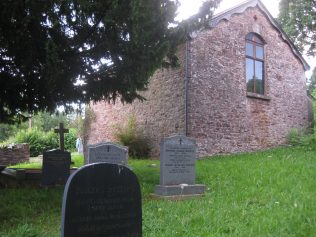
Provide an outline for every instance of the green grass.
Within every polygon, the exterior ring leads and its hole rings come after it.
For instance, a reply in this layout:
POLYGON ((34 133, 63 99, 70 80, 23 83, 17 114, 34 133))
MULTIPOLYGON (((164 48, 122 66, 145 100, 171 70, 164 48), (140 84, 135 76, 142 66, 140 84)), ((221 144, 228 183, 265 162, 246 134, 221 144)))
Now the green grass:
MULTIPOLYGON (((159 161, 145 160, 130 160, 129 164, 137 175, 140 181, 143 200, 143 237, 220 237, 224 236, 259 237, 311 237, 316 236, 316 149, 309 147, 293 148, 287 147, 262 152, 224 156, 220 156, 197 161, 197 183, 205 184, 208 188, 204 197, 196 199, 179 201, 157 200, 152 199, 150 195, 153 191, 155 185, 159 183, 159 161)), ((62 189, 56 188, 47 190, 35 189, 0 189, 0 236, 6 237, 59 236, 62 189)))
MULTIPOLYGON (((24 169, 22 168, 35 169, 40 169, 42 168, 42 164, 41 163, 25 162, 27 163, 22 163, 10 166, 10 168, 19 168, 24 169)), ((72 152, 74 153, 71 153, 71 160, 74 164, 71 165, 71 167, 80 167, 84 164, 83 157, 83 156, 76 152, 72 152)))

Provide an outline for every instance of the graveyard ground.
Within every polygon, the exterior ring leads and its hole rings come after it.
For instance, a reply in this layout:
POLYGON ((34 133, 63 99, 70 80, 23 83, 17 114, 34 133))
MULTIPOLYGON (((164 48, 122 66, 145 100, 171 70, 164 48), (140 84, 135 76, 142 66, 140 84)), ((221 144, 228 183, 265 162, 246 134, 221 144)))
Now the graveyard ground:
MULTIPOLYGON (((197 161, 197 183, 207 184, 208 190, 203 198, 180 201, 156 200, 152 199, 150 195, 159 181, 159 161, 147 160, 130 160, 129 164, 137 175, 141 185, 143 200, 143 237, 174 237, 243 236, 311 237, 316 235, 316 147, 285 147, 262 152, 224 156, 220 156, 197 161)), ((0 189, 0 237, 59 237, 61 210, 61 203, 63 188, 40 189, 30 188, 21 189, 0 189)))

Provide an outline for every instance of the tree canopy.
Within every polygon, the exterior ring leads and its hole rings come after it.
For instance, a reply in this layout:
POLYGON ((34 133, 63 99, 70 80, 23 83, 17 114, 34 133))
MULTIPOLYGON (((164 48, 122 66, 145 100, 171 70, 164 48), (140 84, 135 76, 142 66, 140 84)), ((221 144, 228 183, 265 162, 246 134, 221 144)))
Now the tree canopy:
POLYGON ((204 3, 199 13, 180 23, 174 20, 179 3, 172 0, 65 0, 35 0, 29 1, 9 0, 0 2, 0 121, 7 122, 24 112, 33 113, 39 111, 54 111, 57 106, 66 105, 73 102, 87 103, 91 101, 108 100, 114 100, 118 97, 124 102, 132 102, 135 98, 142 99, 138 92, 146 89, 149 77, 161 66, 174 66, 178 62, 175 54, 177 46, 185 41, 187 35, 190 31, 202 26, 207 20, 220 0, 210 0, 204 3))
POLYGON ((312 74, 309 80, 309 89, 310 93, 314 92, 316 89, 316 67, 314 67, 312 74))
POLYGON ((279 4, 279 9, 280 11, 278 19, 282 26, 284 30, 288 35, 301 52, 306 52, 310 55, 316 55, 316 0, 281 0, 279 4))

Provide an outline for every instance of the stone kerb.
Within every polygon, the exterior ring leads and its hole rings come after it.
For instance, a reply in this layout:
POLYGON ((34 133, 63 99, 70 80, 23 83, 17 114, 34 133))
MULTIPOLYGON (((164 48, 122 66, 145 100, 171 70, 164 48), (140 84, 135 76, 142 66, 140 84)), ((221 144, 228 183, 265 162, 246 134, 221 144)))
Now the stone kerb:
POLYGON ((87 162, 85 163, 92 164, 90 163, 104 162, 116 164, 122 164, 127 165, 128 157, 128 147, 127 147, 117 144, 110 142, 100 142, 102 143, 87 145, 87 162))

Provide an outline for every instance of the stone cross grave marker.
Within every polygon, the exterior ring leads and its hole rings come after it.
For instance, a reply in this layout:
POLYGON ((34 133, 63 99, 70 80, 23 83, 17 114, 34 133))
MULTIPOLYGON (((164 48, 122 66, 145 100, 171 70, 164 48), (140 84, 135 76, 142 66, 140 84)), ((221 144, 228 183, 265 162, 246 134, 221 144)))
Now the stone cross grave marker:
POLYGON ((205 189, 205 185, 195 184, 196 174, 196 157, 197 159, 196 150, 196 144, 195 140, 182 135, 176 135, 166 138, 162 138, 160 145, 160 185, 157 185, 155 189, 155 196, 162 197, 175 196, 193 196, 202 195, 205 189))
POLYGON ((60 150, 63 151, 64 151, 64 133, 68 133, 69 131, 69 129, 65 129, 64 126, 63 122, 62 124, 61 122, 59 125, 59 128, 55 128, 54 131, 54 132, 59 134, 60 150))
POLYGON ((65 187, 63 198, 62 211, 62 220, 61 237, 96 237, 105 236, 120 237, 124 236, 135 237, 142 237, 142 222, 141 195, 139 183, 137 177, 130 169, 123 165, 104 163, 96 163, 83 166, 70 176, 65 187))
POLYGON ((128 148, 114 143, 108 142, 104 142, 100 143, 91 145, 88 145, 88 159, 87 163, 105 162, 109 163, 118 164, 127 164, 128 156, 128 148))
POLYGON ((52 150, 43 153, 42 177, 42 185, 45 186, 49 186, 57 184, 65 184, 70 174, 71 155, 70 152, 59 150, 52 150))

